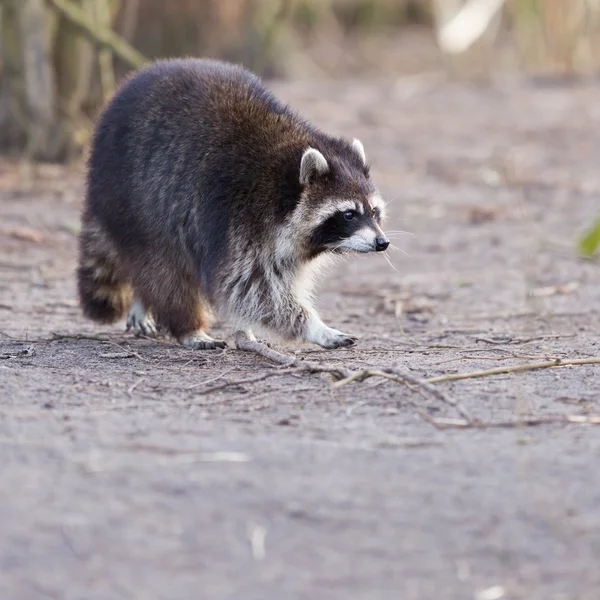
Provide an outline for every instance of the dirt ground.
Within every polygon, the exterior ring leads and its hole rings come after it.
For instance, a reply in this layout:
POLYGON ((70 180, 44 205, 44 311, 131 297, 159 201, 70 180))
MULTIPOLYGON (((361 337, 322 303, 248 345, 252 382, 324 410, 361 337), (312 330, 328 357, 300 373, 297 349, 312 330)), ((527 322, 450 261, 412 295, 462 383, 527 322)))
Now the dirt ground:
MULTIPOLYGON (((205 391, 228 382, 253 378, 275 368, 266 359, 239 351, 193 352, 166 341, 136 339, 124 332, 124 323, 100 328, 81 318, 75 294, 76 228, 83 187, 81 176, 45 166, 30 189, 24 189, 10 164, 1 163, 0 180, 0 597, 7 600, 204 599, 284 599, 597 600, 600 596, 600 426, 564 422, 525 427, 490 427, 514 419, 600 414, 600 366, 570 366, 434 384, 485 426, 441 428, 463 422, 452 406, 393 381, 374 378, 334 388, 329 377, 301 372, 205 391)), ((597 262, 578 260, 573 251, 575 237, 597 212, 600 189, 600 89, 597 85, 555 86, 506 81, 489 86, 451 82, 435 74, 389 81, 276 84, 276 91, 329 131, 363 139, 380 189, 390 201, 390 229, 414 233, 393 235, 392 266, 380 255, 352 258, 333 269, 321 286, 320 307, 327 323, 361 337, 358 347, 341 351, 277 346, 310 360, 358 369, 397 366, 419 378, 548 360, 598 357, 600 275, 597 262)), ((218 324, 217 333, 231 337, 227 324, 218 324)))

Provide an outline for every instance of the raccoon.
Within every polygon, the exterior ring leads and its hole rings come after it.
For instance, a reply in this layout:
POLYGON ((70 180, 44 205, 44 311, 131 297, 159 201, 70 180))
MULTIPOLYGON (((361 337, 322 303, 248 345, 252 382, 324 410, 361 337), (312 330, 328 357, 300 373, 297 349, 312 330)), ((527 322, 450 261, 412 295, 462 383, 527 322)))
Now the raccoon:
POLYGON ((104 109, 95 129, 88 161, 86 191, 79 242, 78 291, 84 315, 100 323, 113 323, 127 314, 127 329, 138 335, 154 336, 159 325, 185 346, 196 349, 224 348, 226 342, 212 339, 206 331, 215 315, 228 319, 253 340, 255 331, 285 340, 314 343, 327 349, 354 345, 358 338, 328 327, 315 311, 313 296, 315 277, 332 256, 350 252, 367 253, 387 250, 389 242, 381 228, 386 206, 372 181, 363 145, 357 138, 350 142, 326 135, 273 96, 257 76, 238 65, 210 59, 168 59, 155 62, 127 78, 104 109))

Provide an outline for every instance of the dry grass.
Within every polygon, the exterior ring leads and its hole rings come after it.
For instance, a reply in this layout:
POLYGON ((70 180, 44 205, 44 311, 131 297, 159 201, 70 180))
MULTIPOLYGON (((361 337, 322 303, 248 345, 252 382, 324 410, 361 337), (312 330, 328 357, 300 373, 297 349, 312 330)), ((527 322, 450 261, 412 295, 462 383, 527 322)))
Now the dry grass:
MULTIPOLYGON (((337 48, 351 49, 352 53, 373 52, 373 45, 364 46, 356 41, 366 38, 381 42, 378 53, 383 68, 391 69, 403 63, 381 55, 386 53, 405 52, 401 43, 384 44, 386 40, 408 27, 431 32, 430 41, 435 48, 433 29, 451 21, 464 7, 490 4, 489 0, 231 0, 226 3, 209 0, 194 2, 187 0, 123 0, 116 27, 148 56, 191 54, 213 55, 245 62, 249 66, 268 74, 293 74, 298 60, 307 68, 305 62, 313 63, 313 73, 329 75, 326 59, 321 65, 324 48, 335 54, 337 48), (138 16, 132 19, 133 6, 138 16)), ((506 65, 532 73, 559 74, 588 73, 597 69, 599 60, 600 0, 505 0, 499 14, 488 23, 461 54, 446 63, 464 73, 482 74, 506 65)))

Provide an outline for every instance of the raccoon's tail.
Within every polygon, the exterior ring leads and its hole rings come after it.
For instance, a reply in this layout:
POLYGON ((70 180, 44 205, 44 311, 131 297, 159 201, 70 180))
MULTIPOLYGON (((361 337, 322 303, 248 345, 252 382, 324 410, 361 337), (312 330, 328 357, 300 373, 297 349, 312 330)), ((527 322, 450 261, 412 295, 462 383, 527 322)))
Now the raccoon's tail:
POLYGON ((79 238, 79 261, 77 271, 77 279, 79 299, 85 316, 95 321, 103 323, 112 323, 123 317, 131 304, 132 296, 132 287, 124 273, 116 250, 106 234, 95 220, 88 218, 84 215, 82 228, 79 238))

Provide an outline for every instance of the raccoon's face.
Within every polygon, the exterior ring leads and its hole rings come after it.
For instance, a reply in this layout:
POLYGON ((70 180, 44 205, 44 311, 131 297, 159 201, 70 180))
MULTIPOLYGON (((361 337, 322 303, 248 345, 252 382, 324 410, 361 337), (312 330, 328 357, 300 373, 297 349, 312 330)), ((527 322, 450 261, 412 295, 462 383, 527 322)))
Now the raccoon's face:
POLYGON ((313 254, 329 250, 336 253, 351 252, 367 253, 385 251, 390 243, 381 227, 382 222, 385 217, 385 205, 370 178, 364 149, 360 141, 354 140, 348 155, 325 158, 323 154, 316 149, 310 148, 305 151, 302 158, 300 172, 300 183, 305 186, 305 226, 310 231, 309 242, 313 254))

